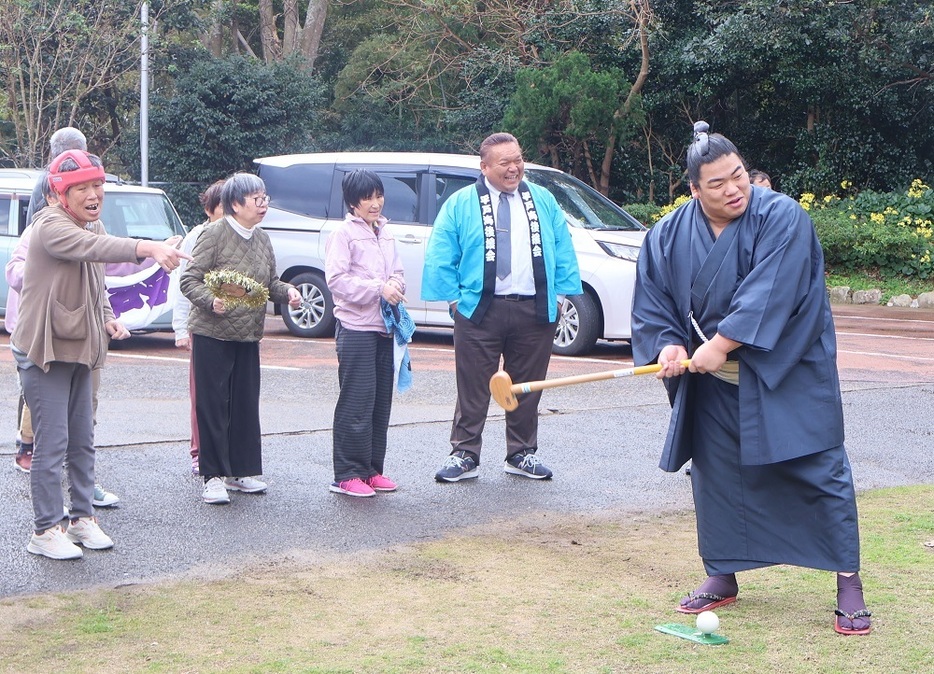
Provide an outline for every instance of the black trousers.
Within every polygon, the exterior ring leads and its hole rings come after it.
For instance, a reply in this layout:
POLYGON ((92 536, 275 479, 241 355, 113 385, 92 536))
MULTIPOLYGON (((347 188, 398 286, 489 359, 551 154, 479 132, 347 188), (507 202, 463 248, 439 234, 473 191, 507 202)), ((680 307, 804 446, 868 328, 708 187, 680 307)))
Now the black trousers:
POLYGON ((201 445, 199 459, 200 471, 206 481, 213 477, 242 477, 262 474, 262 453, 259 411, 260 375, 259 342, 225 341, 194 334, 192 338, 192 357, 197 394, 196 399, 196 413, 201 445))
POLYGON ((336 345, 339 365, 338 372, 340 392, 334 413, 333 430, 333 457, 335 481, 339 482, 354 478, 366 479, 383 473, 392 400, 393 374, 393 339, 371 331, 355 331, 345 328, 337 322, 336 345))
MULTIPOLYGON (((465 450, 480 456, 482 444, 482 435, 490 403, 489 380, 499 368, 501 356, 506 371, 515 383, 544 379, 549 365, 556 324, 536 321, 534 300, 516 301, 494 298, 479 326, 459 314, 455 314, 454 338, 457 390, 457 400, 451 435, 452 451, 465 450)), ((506 458, 525 450, 537 451, 538 409, 542 391, 520 395, 518 409, 506 413, 506 458)))

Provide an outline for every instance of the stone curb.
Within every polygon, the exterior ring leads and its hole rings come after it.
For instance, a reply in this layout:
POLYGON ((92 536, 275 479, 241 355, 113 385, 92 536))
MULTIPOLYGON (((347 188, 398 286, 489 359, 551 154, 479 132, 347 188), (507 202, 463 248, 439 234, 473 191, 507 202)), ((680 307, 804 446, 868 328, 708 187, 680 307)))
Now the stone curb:
MULTIPOLYGON (((849 286, 834 286, 829 289, 830 304, 868 304, 877 305, 881 303, 882 291, 877 289, 851 291, 849 286)), ((887 306, 896 307, 934 309, 934 292, 925 292, 914 298, 906 294, 899 295, 892 298, 887 302, 887 306)))

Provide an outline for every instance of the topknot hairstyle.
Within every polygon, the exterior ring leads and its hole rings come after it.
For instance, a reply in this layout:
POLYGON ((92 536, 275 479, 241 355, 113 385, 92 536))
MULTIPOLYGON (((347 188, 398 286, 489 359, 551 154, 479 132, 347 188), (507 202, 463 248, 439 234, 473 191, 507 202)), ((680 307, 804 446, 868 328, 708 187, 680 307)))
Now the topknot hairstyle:
POLYGON ((701 119, 693 124, 693 140, 687 151, 687 171, 690 182, 694 185, 698 185, 700 178, 700 169, 702 165, 712 163, 724 156, 735 154, 742 160, 740 153, 734 144, 719 133, 709 134, 709 124, 701 119))

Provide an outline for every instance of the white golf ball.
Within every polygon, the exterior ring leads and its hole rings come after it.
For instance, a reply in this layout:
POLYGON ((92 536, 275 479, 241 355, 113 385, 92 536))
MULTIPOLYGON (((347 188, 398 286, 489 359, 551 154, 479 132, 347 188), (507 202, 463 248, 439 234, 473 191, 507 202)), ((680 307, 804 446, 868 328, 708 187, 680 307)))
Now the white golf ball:
POLYGON ((719 627, 719 618, 713 611, 704 611, 697 615, 696 622, 696 626, 699 631, 705 634, 710 634, 716 631, 719 627))

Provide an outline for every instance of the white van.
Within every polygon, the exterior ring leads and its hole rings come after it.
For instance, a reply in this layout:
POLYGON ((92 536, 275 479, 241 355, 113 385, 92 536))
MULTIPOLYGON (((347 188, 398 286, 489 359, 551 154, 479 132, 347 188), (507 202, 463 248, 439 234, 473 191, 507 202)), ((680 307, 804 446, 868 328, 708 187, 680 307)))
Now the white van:
MULTIPOLYGON (((325 241, 345 215, 341 186, 344 174, 363 167, 380 175, 385 191, 385 211, 405 269, 408 302, 406 307, 418 326, 453 326, 445 302, 425 302, 420 299, 421 279, 426 246, 438 208, 452 193, 475 182, 480 173, 479 156, 425 153, 365 152, 299 154, 255 159, 270 198, 270 208, 261 225, 269 234, 274 246, 280 278, 298 286, 304 299, 301 308, 276 307, 292 334, 307 337, 331 336, 334 326, 333 303, 325 283, 324 269, 325 241)), ((566 214, 580 268, 584 294, 566 299, 555 336, 554 353, 580 356, 590 351, 598 339, 627 340, 631 337, 630 321, 636 262, 646 231, 638 221, 602 195, 570 175, 548 167, 526 163, 524 179, 549 189, 566 214)))
MULTIPOLYGON (((144 264, 108 265, 106 283, 112 306, 116 315, 129 330, 139 332, 171 330, 171 307, 167 300, 170 276, 148 259, 144 264)), ((101 218, 109 234, 148 240, 164 240, 172 236, 186 234, 183 225, 169 198, 162 190, 122 184, 114 176, 108 176, 101 218)), ((5 315, 9 288, 3 271, 19 241, 19 237, 27 225, 25 221, 30 196, 41 171, 29 169, 0 169, 0 314, 5 315)))

